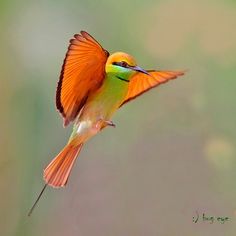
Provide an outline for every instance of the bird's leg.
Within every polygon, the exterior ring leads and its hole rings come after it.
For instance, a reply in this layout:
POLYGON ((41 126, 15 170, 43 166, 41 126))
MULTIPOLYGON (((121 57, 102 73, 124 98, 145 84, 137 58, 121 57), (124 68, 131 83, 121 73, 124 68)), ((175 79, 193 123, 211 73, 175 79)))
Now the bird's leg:
POLYGON ((100 118, 97 123, 96 126, 99 127, 97 126, 102 125, 100 126, 104 128, 106 126, 110 126, 115 128, 117 126, 110 120, 105 120, 102 118, 100 118))
POLYGON ((105 123, 109 126, 111 126, 115 128, 117 126, 112 122, 114 121, 108 120, 104 120, 104 124, 105 123))

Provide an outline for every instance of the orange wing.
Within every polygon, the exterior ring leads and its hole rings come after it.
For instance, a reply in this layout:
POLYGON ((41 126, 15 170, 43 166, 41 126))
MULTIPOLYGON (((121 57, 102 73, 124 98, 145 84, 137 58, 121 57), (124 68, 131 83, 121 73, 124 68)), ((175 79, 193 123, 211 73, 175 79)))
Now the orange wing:
POLYGON ((62 68, 60 77, 57 88, 56 97, 56 104, 57 108, 63 116, 64 120, 64 126, 68 125, 72 121, 74 120, 81 109, 84 105, 90 92, 92 93, 99 88, 102 83, 105 76, 105 64, 109 55, 109 53, 101 47, 101 45, 90 35, 84 31, 80 31, 81 35, 79 34, 74 35, 74 38, 70 40, 70 44, 67 51, 62 68))
POLYGON ((159 85, 184 74, 184 72, 182 71, 149 71, 147 72, 151 75, 147 75, 142 73, 136 73, 131 80, 129 84, 128 92, 121 106, 140 95, 149 90, 159 85))

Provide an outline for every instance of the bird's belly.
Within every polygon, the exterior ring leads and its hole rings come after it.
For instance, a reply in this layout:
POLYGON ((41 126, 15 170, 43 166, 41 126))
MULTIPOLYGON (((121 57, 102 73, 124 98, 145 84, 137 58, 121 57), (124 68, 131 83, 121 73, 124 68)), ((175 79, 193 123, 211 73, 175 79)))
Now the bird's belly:
POLYGON ((113 77, 106 77, 106 78, 103 84, 97 91, 92 94, 90 94, 82 110, 77 119, 75 126, 75 132, 86 137, 86 140, 90 138, 96 134, 102 129, 107 126, 109 122, 106 122, 111 120, 111 117, 123 102, 128 90, 128 83, 117 79, 113 77))
POLYGON ((88 119, 93 122, 95 122, 102 119, 105 120, 110 120, 115 111, 117 110, 123 101, 127 93, 128 89, 128 85, 124 82, 116 81, 118 83, 114 85, 114 81, 112 85, 113 86, 107 86, 106 89, 102 89, 96 94, 95 94, 89 98, 85 105, 81 115, 80 114, 79 120, 88 120, 88 119))
POLYGON ((113 113, 116 111, 120 104, 120 102, 115 101, 112 99, 108 99, 108 98, 104 100, 98 100, 92 101, 86 104, 81 115, 79 117, 76 123, 76 133, 84 137, 84 141, 90 138, 96 134, 103 128, 108 125, 106 121, 109 121, 113 113))
POLYGON ((80 120, 86 119, 87 120, 88 119, 92 121, 96 121, 100 119, 107 120, 109 120, 113 114, 118 108, 119 107, 121 102, 117 99, 114 99, 108 96, 104 96, 102 99, 98 98, 93 101, 92 101, 85 106, 81 115, 80 120))

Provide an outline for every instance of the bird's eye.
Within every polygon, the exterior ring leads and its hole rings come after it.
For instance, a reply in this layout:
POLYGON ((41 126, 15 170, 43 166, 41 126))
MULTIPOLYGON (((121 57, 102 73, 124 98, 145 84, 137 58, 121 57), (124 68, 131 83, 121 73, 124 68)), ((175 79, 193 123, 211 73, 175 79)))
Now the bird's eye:
POLYGON ((114 62, 111 64, 123 67, 126 67, 124 68, 128 67, 128 63, 124 61, 120 61, 122 62, 114 62))
POLYGON ((127 67, 128 66, 127 62, 123 61, 121 61, 120 64, 122 67, 127 67))

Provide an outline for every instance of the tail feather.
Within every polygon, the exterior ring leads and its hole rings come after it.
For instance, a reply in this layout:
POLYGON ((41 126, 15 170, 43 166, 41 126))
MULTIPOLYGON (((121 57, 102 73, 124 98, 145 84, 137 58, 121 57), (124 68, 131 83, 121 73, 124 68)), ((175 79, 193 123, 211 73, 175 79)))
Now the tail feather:
POLYGON ((65 186, 67 182, 72 168, 78 154, 82 147, 83 143, 75 145, 69 143, 51 162, 45 169, 44 172, 44 178, 47 184, 53 187, 61 187, 65 186))

